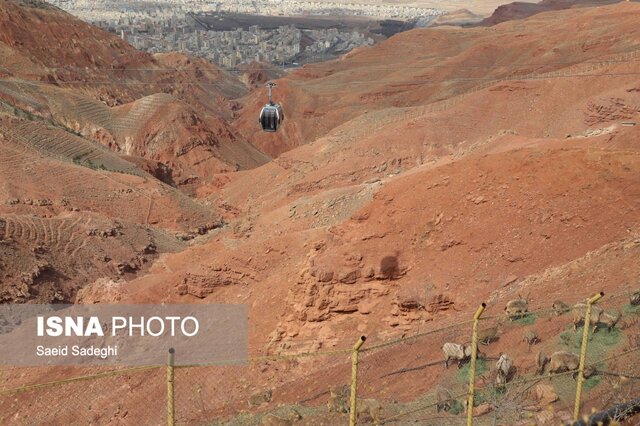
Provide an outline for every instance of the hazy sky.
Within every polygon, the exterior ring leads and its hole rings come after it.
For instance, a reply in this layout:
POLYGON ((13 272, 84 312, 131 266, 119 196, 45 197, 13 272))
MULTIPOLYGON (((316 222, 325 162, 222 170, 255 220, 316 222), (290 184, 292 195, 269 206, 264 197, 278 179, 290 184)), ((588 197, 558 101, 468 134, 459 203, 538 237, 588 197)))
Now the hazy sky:
MULTIPOLYGON (((499 5, 510 3, 516 0, 350 0, 350 2, 358 3, 379 4, 383 3, 388 4, 407 5, 427 7, 432 7, 449 11, 459 9, 468 9, 476 13, 490 15, 499 5)), ((527 2, 534 3, 539 0, 517 0, 523 2, 527 2)))

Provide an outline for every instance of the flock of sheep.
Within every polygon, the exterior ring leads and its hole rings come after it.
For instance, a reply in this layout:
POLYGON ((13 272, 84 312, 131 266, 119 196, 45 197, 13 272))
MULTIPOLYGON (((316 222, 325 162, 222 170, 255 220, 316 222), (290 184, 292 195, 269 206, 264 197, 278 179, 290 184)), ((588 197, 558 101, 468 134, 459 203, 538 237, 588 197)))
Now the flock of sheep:
MULTIPOLYGON (((543 374, 548 364, 548 372, 552 374, 573 371, 573 379, 577 378, 579 363, 579 355, 566 351, 556 351, 548 358, 543 352, 539 352, 536 359, 537 369, 537 374, 543 374)), ((592 305, 591 309, 589 325, 594 333, 601 327, 606 327, 609 332, 614 328, 621 318, 620 312, 614 310, 606 311, 596 305, 592 305)), ((472 346, 446 342, 442 348, 445 358, 445 369, 452 361, 456 362, 459 368, 471 358, 472 346)), ((513 360, 508 354, 501 354, 495 365, 495 384, 499 387, 506 385, 512 378, 515 371, 513 360)), ((559 300, 553 303, 552 308, 557 316, 571 311, 574 331, 584 323, 587 304, 583 303, 578 303, 572 307, 559 300)), ((528 314, 528 303, 526 299, 521 298, 507 302, 505 309, 507 319, 512 320, 524 317, 528 314)), ((437 403, 437 411, 448 411, 451 407, 451 392, 439 385, 436 389, 437 403)), ((479 332, 478 343, 487 344, 497 339, 499 326, 479 332)), ((528 330, 522 339, 531 345, 540 341, 536 333, 528 330)), ((630 304, 636 306, 640 305, 640 290, 630 295, 630 304)), ((586 366, 583 374, 586 379, 596 373, 594 366, 586 366)))
MULTIPOLYGON (((556 351, 548 357, 540 351, 537 356, 537 374, 543 374, 547 368, 549 373, 559 373, 573 371, 573 378, 577 378, 579 363, 579 355, 566 351, 556 351)), ((456 362, 459 368, 471 359, 472 346, 448 342, 443 345, 442 350, 445 356, 445 369, 452 362, 456 362)), ((606 327, 610 331, 615 327, 622 315, 616 311, 606 311, 596 305, 592 305, 589 326, 593 327, 593 332, 602 327, 606 327)), ((515 373, 514 361, 508 354, 500 354, 495 366, 495 383, 498 388, 503 387, 512 380, 515 373)), ((327 405, 329 412, 348 413, 349 389, 347 385, 330 387, 330 397, 327 405)), ((563 315, 571 310, 574 332, 579 326, 584 324, 586 304, 580 302, 572 307, 559 300, 552 303, 552 309, 556 315, 563 315)), ((358 417, 366 412, 375 424, 379 424, 382 406, 376 399, 358 399, 358 417)), ((508 302, 505 308, 506 320, 514 320, 529 315, 527 299, 520 298, 508 302)), ((450 391, 439 385, 436 387, 437 411, 449 411, 453 406, 455 400, 450 391)), ((499 332, 500 325, 479 332, 478 342, 482 344, 488 344, 496 340, 499 332)), ((526 331, 522 339, 530 345, 537 344, 540 340, 534 331, 526 331)), ((630 295, 630 303, 635 306, 640 305, 640 290, 630 295)), ((587 378, 596 373, 595 367, 585 366, 583 377, 587 378)), ((480 358, 485 356, 478 351, 480 358)))

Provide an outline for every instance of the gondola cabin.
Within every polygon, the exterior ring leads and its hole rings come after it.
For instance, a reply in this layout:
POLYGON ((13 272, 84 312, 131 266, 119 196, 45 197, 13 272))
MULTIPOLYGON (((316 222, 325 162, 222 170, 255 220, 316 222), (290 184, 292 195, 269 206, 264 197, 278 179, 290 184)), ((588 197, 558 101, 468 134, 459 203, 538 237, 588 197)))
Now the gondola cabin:
POLYGON ((276 132, 281 123, 283 119, 283 115, 281 106, 276 104, 266 104, 262 109, 260 114, 259 121, 261 125, 263 131, 270 132, 276 132))
POLYGON ((276 132, 280 126, 284 118, 284 115, 282 107, 272 101, 272 88, 277 86, 276 84, 271 82, 266 85, 268 88, 269 101, 262 109, 258 121, 263 131, 270 132, 276 132))

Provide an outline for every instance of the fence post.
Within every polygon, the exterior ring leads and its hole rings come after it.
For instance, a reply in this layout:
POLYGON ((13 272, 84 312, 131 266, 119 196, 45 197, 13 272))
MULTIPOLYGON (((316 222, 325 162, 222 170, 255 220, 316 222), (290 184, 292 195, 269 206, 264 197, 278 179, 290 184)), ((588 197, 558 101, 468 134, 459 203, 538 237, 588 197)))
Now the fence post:
POLYGON ((171 347, 168 352, 167 367, 167 422, 168 426, 175 426, 175 418, 174 395, 174 359, 175 349, 171 347))
POLYGON ((587 299, 584 322, 583 333, 580 356, 575 398, 574 413, 573 418, 577 422, 579 414, 581 401, 581 395, 584 378, 583 376, 587 347, 588 335, 590 327, 590 322, 591 306, 605 295, 601 292, 587 299))
POLYGON ((356 343, 353 348, 352 355, 352 375, 351 380, 350 403, 350 418, 349 422, 350 426, 355 426, 357 423, 357 382, 358 360, 359 350, 366 340, 366 336, 361 336, 356 343))
POLYGON ((474 314, 473 321, 470 365, 469 374, 469 385, 467 407, 467 426, 473 426, 473 410, 475 378, 477 351, 478 341, 477 343, 478 321, 485 309, 486 305, 484 301, 474 314))

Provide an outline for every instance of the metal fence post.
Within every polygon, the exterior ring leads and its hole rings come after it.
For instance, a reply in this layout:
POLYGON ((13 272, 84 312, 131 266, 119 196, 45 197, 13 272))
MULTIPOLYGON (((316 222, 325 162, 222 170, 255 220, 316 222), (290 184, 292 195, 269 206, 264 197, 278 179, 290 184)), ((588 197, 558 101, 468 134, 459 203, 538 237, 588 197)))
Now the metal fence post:
POLYGON ((352 357, 352 376, 351 381, 350 404, 350 417, 349 422, 350 426, 355 426, 357 423, 357 382, 358 360, 359 350, 366 340, 366 336, 361 336, 356 343, 353 348, 352 357))
POLYGON ((577 422, 579 414, 581 401, 581 395, 584 378, 583 376, 587 347, 588 335, 590 327, 590 322, 591 306, 605 295, 601 292, 587 299, 583 330, 583 336, 582 340, 579 365, 576 389, 574 412, 573 419, 577 422))
POLYGON ((467 407, 467 426, 472 426, 473 422, 473 410, 475 378, 477 351, 478 341, 477 343, 478 322, 480 317, 486 308, 484 301, 474 314, 473 320, 470 367, 469 372, 469 385, 467 407))
POLYGON ((175 418, 174 395, 174 359, 175 349, 171 347, 168 352, 167 367, 167 422, 168 426, 175 426, 175 418))

